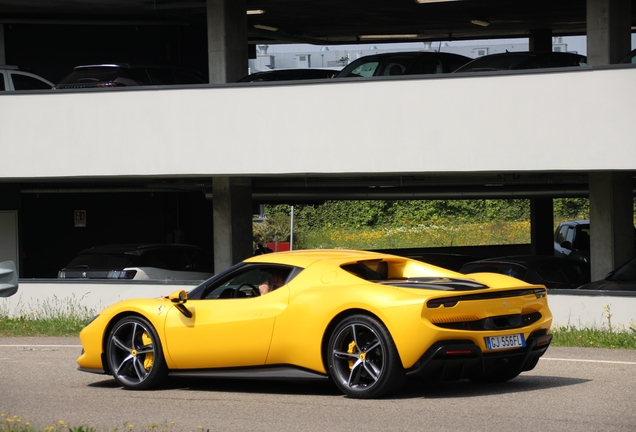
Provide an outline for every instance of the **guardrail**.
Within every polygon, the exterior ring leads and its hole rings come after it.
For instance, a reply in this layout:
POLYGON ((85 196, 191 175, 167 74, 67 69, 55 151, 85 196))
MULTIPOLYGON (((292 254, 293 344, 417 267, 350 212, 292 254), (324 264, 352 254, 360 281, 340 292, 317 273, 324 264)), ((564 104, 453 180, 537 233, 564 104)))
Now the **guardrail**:
MULTIPOLYGON (((200 282, 180 281, 81 281, 37 279, 39 280, 20 280, 18 293, 8 298, 0 298, 0 313, 15 317, 52 313, 66 313, 75 311, 77 313, 95 313, 113 303, 130 298, 152 298, 162 296, 181 289, 188 291, 194 288, 200 282)), ((636 292, 559 290, 548 290, 549 305, 554 317, 553 326, 572 326, 578 328, 606 328, 610 326, 616 329, 636 327, 636 292)))

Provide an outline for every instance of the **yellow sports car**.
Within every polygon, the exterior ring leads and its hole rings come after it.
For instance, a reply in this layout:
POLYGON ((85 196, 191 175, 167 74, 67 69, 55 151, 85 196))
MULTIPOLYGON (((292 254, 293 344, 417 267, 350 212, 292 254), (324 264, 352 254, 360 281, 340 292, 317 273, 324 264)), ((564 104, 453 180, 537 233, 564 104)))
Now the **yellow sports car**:
POLYGON ((485 382, 503 382, 534 368, 551 342, 550 328, 552 316, 548 306, 545 287, 526 283, 504 275, 487 273, 464 275, 403 257, 371 252, 343 250, 306 250, 268 254, 252 257, 211 278, 189 292, 178 291, 164 298, 125 300, 108 307, 90 321, 80 334, 83 351, 77 361, 81 371, 111 374, 122 386, 132 389, 148 389, 156 386, 168 375, 238 378, 331 379, 342 392, 353 398, 377 398, 398 390, 406 379, 418 377, 435 380, 469 379, 485 382))

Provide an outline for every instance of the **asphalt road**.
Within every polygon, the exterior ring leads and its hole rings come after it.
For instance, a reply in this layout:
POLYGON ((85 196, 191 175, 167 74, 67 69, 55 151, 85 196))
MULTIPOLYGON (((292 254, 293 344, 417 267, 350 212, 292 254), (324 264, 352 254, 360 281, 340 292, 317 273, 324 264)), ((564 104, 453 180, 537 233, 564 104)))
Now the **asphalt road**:
POLYGON ((18 417, 36 427, 59 425, 60 420, 71 426, 88 425, 99 431, 113 430, 224 431, 492 431, 636 431, 636 351, 586 348, 550 348, 536 368, 507 383, 492 385, 481 385, 465 381, 429 385, 411 384, 392 398, 380 400, 354 400, 345 398, 329 383, 298 383, 267 381, 236 381, 171 378, 162 389, 151 391, 127 391, 117 386, 112 377, 78 372, 75 361, 81 351, 77 338, 0 338, 0 414, 18 417))

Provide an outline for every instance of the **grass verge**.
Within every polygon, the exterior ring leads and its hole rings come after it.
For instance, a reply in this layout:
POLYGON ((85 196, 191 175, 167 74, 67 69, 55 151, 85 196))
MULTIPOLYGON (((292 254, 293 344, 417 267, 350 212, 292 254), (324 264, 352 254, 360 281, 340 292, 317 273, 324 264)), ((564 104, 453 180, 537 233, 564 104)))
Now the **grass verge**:
MULTIPOLYGON (((41 428, 36 428, 32 426, 30 422, 16 415, 11 416, 4 413, 0 413, 0 431, 5 432, 84 432, 96 432, 99 430, 92 427, 84 426, 72 426, 60 419, 56 424, 41 428)), ((149 425, 136 428, 134 424, 125 421, 122 426, 105 429, 104 431, 130 431, 139 430, 159 432, 171 432, 175 430, 176 426, 174 422, 161 424, 153 423, 149 425)), ((199 431, 203 430, 203 426, 198 426, 199 431)))

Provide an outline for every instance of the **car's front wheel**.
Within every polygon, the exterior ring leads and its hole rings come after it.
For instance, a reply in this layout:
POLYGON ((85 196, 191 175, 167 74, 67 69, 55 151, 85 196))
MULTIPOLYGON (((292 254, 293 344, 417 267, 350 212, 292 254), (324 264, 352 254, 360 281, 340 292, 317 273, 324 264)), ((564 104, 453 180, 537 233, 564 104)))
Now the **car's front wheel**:
POLYGON ((354 315, 343 320, 337 325, 330 338, 328 348, 328 363, 330 376, 339 389, 349 397, 369 399, 385 396, 395 391, 401 387, 404 381, 405 375, 395 344, 385 326, 378 320, 372 317, 364 315, 354 315))
POLYGON ((124 318, 117 322, 108 335, 106 351, 109 368, 114 378, 123 386, 130 389, 140 390, 152 388, 161 382, 168 372, 159 338, 153 326, 144 318, 133 316, 124 318))

